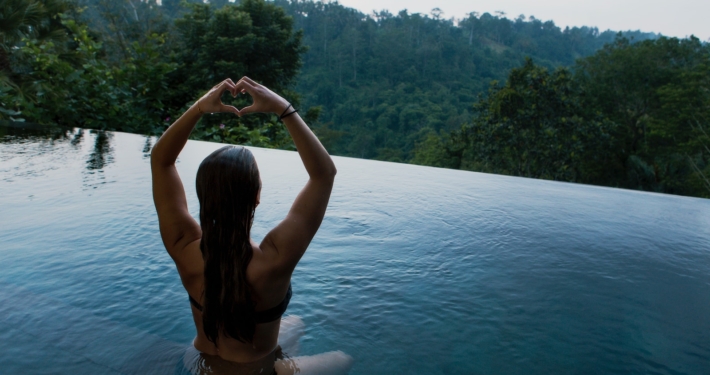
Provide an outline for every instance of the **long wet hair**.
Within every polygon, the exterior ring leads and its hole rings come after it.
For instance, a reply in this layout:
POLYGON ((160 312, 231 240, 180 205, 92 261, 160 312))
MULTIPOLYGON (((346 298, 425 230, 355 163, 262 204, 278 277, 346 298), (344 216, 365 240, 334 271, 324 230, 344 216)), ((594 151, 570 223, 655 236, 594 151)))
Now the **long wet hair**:
POLYGON ((250 231, 252 226, 260 184, 259 172, 252 154, 248 149, 237 146, 226 146, 215 151, 204 159, 197 172, 196 188, 200 206, 200 223, 202 230, 202 237, 200 247, 204 261, 204 287, 202 316, 204 332, 209 340, 216 344, 220 333, 243 342, 252 342, 255 330, 254 311, 251 288, 246 279, 247 267, 253 256, 253 251, 250 241, 250 231))

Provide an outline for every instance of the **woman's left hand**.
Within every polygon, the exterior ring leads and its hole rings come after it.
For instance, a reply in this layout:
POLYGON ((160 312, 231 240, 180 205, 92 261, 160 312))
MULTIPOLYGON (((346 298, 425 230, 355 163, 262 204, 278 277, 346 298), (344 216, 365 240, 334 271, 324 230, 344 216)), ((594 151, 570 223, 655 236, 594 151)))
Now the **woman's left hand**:
POLYGON ((223 104, 221 98, 225 91, 229 91, 233 97, 237 95, 236 86, 232 80, 229 78, 215 86, 201 98, 197 102, 198 110, 203 113, 232 112, 230 113, 239 114, 239 111, 236 107, 223 104))

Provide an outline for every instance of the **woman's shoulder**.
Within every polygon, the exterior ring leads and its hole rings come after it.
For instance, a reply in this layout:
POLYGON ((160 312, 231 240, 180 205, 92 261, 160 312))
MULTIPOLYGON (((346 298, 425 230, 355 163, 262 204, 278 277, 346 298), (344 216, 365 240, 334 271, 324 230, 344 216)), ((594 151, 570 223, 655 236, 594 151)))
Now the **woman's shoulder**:
POLYGON ((264 284, 268 287, 272 287, 288 283, 293 270, 285 269, 280 261, 280 257, 277 249, 265 238, 261 244, 257 245, 253 241, 252 244, 254 250, 251 262, 250 263, 248 272, 253 278, 253 285, 260 284, 264 284))
POLYGON ((252 242, 255 250, 255 254, 259 254, 260 261, 264 270, 276 275, 271 276, 276 276, 283 273, 290 275, 294 269, 289 269, 285 266, 285 262, 283 260, 284 256, 276 246, 272 240, 271 236, 267 235, 260 244, 256 245, 256 243, 252 242))

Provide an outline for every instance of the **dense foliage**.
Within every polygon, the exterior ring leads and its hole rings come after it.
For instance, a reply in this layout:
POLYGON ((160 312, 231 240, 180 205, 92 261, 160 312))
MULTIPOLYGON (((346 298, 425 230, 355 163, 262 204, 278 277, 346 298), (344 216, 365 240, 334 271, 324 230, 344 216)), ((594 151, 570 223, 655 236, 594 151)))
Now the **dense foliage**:
POLYGON ((698 195, 704 190, 702 177, 710 172, 707 149, 703 146, 708 140, 704 127, 710 118, 710 46, 694 38, 681 40, 673 38, 662 38, 655 41, 649 41, 632 45, 624 38, 607 46, 593 56, 578 61, 576 69, 578 83, 585 92, 584 105, 595 109, 620 126, 612 140, 615 162, 607 165, 607 175, 602 182, 613 186, 689 195, 698 195))
POLYGON ((433 135, 419 146, 414 162, 520 176, 570 181, 584 181, 597 166, 603 163, 599 158, 609 153, 608 142, 615 125, 595 113, 587 113, 579 99, 579 92, 568 69, 560 68, 551 73, 547 69, 535 66, 529 58, 523 67, 512 70, 509 78, 504 86, 493 84, 488 95, 474 105, 476 115, 471 124, 454 133, 452 144, 448 146, 450 156, 441 155, 441 147, 433 135))
MULTIPOLYGON (((1 61, 6 61, 0 74, 0 119, 49 123, 152 134, 159 133, 204 92, 225 78, 249 75, 276 88, 296 103, 299 98, 290 88, 300 66, 301 34, 293 31, 291 20, 281 8, 261 0, 249 0, 217 9, 203 3, 183 3, 174 14, 165 15, 155 1, 115 1, 101 0, 74 2, 62 0, 0 0, 2 24, 11 26, 13 30, 3 31, 1 61)), ((273 147, 293 147, 289 137, 273 116, 239 119, 232 116, 207 116, 197 131, 192 134, 196 138, 273 147)))
POLYGON ((593 55, 579 60, 571 69, 561 67, 552 73, 528 60, 523 67, 513 69, 504 85, 493 83, 487 95, 475 104, 473 120, 459 129, 440 135, 432 134, 418 145, 413 162, 423 164, 529 177, 595 184, 677 194, 710 197, 710 141, 708 123, 710 116, 710 47, 696 39, 660 38, 630 45, 628 39, 621 38, 593 55))
POLYGON ((102 44, 93 37, 87 26, 77 21, 79 11, 73 3, 60 0, 27 1, 11 0, 1 0, 3 23, 15 25, 14 38, 3 37, 2 51, 8 54, 8 62, 0 72, 0 113, 14 120, 27 120, 39 123, 69 124, 94 128, 104 128, 106 123, 112 123, 111 128, 130 131, 146 131, 146 119, 160 117, 155 112, 162 109, 159 93, 165 89, 164 83, 150 78, 164 74, 171 69, 171 64, 157 60, 156 44, 161 44, 156 35, 153 43, 133 43, 130 55, 120 65, 112 66, 104 57, 102 44))
MULTIPOLYGON (((305 105, 323 107, 317 130, 330 150, 340 155, 396 161, 410 161, 415 144, 430 132, 450 131, 471 119, 471 106, 492 80, 502 79, 528 56, 547 67, 571 64, 576 58, 592 54, 605 44, 614 40, 615 33, 586 27, 561 30, 551 21, 544 22, 533 17, 519 16, 513 20, 497 15, 472 13, 465 19, 456 21, 446 18, 440 10, 434 9, 430 15, 411 14, 404 10, 395 15, 385 12, 366 15, 336 3, 276 0, 295 20, 296 27, 304 30, 304 43, 309 47, 297 88, 305 105)), ((633 32, 626 35, 637 40, 652 38, 656 35, 633 32)))
MULTIPOLYGON (((402 11, 395 15, 384 11, 367 15, 337 3, 291 0, 243 0, 239 1, 157 0, 0 0, 0 119, 157 134, 210 87, 224 78, 248 75, 283 94, 298 106, 330 151, 334 154, 523 176, 710 197, 710 112, 710 67, 708 46, 693 38, 680 40, 641 32, 618 33, 585 27, 560 29, 552 23, 521 15, 511 20, 503 14, 473 13, 461 20, 448 19, 438 8, 427 15, 402 11)), ((280 148, 294 147, 274 116, 236 118, 228 115, 205 116, 193 138, 280 148)), ((225 102, 241 106, 247 101, 224 96, 225 102)))

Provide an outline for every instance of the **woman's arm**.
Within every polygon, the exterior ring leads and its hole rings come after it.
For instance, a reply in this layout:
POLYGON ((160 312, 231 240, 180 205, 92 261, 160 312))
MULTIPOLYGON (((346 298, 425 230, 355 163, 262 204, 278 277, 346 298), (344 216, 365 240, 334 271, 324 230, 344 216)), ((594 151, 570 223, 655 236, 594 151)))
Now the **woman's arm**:
POLYGON ((221 99, 222 94, 226 91, 236 95, 235 84, 229 79, 217 85, 201 98, 167 129, 156 143, 151 152, 151 165, 153 185, 153 197, 158 215, 160 230, 165 247, 178 266, 179 272, 184 262, 180 262, 181 251, 187 245, 201 238, 201 228, 189 213, 184 189, 179 176, 175 167, 175 161, 186 143, 191 132, 203 113, 226 112, 239 113, 236 108, 222 104, 221 99))
MULTIPOLYGON (((289 276, 304 253, 318 229, 324 216, 330 196, 336 172, 336 168, 331 158, 321 143, 296 112, 283 120, 292 138, 307 172, 310 178, 294 202, 286 218, 266 235, 263 242, 272 245, 278 253, 278 264, 289 276)), ((236 88, 239 93, 248 92, 255 102, 250 106, 239 110, 239 116, 255 112, 270 112, 278 115, 292 111, 287 101, 267 88, 244 76, 237 84, 236 88)))

